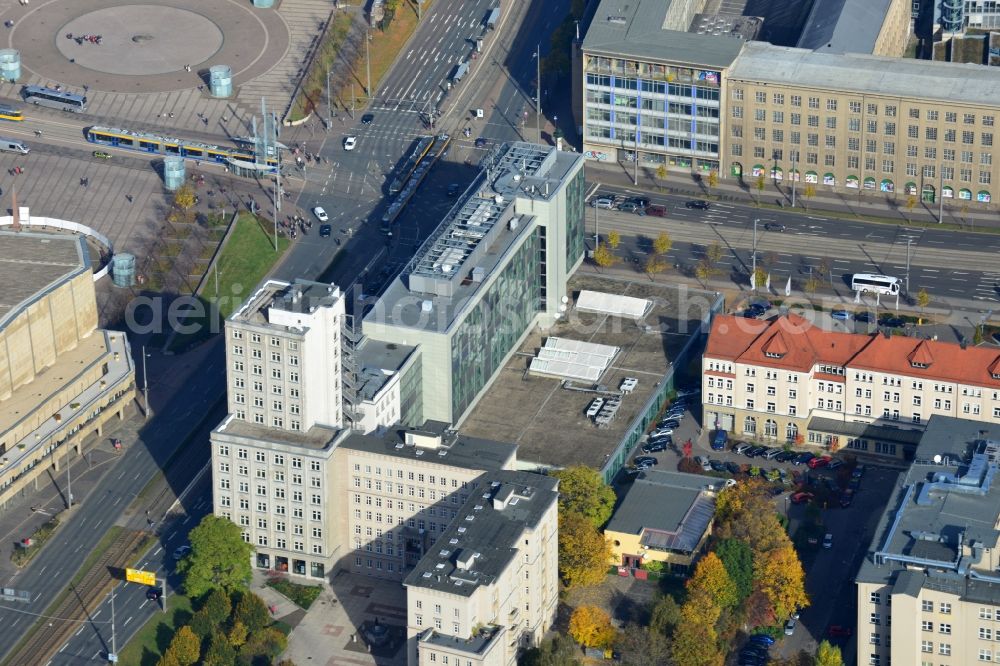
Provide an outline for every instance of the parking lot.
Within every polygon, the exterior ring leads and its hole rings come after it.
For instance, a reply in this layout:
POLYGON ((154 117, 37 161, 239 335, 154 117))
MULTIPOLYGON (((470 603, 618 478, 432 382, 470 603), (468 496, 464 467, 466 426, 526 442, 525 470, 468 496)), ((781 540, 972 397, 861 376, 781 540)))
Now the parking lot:
MULTIPOLYGON (((855 651, 856 598, 853 578, 873 538, 878 519, 898 476, 898 471, 867 462, 859 463, 848 451, 831 455, 840 465, 812 467, 806 462, 795 463, 786 456, 776 455, 769 459, 735 452, 750 444, 729 440, 723 450, 710 449, 711 432, 702 433, 698 418, 701 406, 696 395, 687 405, 680 422, 671 435, 672 444, 661 450, 643 452, 641 445, 634 455, 655 457, 659 469, 676 469, 686 452, 695 460, 708 462, 707 475, 745 480, 752 476, 762 476, 772 482, 775 510, 787 518, 789 534, 795 544, 806 573, 806 587, 812 605, 804 610, 791 636, 784 636, 769 650, 772 657, 794 657, 801 649, 813 653, 821 640, 826 639, 842 647, 845 663, 853 663, 855 651), (843 507, 840 500, 848 491, 852 500, 843 507), (828 533, 830 537, 828 548, 823 541, 828 533)), ((625 473, 619 483, 629 484, 629 476, 625 473)))

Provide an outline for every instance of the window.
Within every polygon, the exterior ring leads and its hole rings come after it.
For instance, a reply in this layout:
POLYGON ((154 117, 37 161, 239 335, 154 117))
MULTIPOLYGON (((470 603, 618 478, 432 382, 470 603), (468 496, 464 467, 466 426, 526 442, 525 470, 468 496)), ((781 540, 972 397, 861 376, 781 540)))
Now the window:
POLYGON ((952 633, 952 629, 951 624, 947 623, 939 623, 939 633, 946 634, 950 635, 952 633))
POLYGON ((988 662, 992 660, 992 650, 980 648, 978 655, 979 661, 984 661, 988 662))
POLYGON ((927 612, 934 612, 934 601, 922 600, 922 611, 927 612))
POLYGON ((993 633, 991 628, 980 627, 978 630, 979 638, 985 640, 992 640, 992 633, 993 633))
POLYGON ((951 644, 941 643, 939 646, 939 654, 944 655, 951 655, 951 644))
MULTIPOLYGON (((942 602, 940 605, 940 610, 938 611, 942 614, 951 614, 951 604, 942 602)), ((947 403, 950 407, 950 401, 947 401, 947 403)))
POLYGON ((933 621, 925 621, 927 620, 921 622, 922 631, 929 632, 933 632, 933 621))

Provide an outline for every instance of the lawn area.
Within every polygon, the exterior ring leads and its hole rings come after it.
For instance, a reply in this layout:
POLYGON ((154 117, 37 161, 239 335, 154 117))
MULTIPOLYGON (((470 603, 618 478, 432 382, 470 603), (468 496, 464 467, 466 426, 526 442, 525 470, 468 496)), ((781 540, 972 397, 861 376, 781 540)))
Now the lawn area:
POLYGON ((146 623, 118 654, 120 663, 132 666, 155 666, 161 655, 167 648, 176 630, 190 621, 192 614, 191 602, 188 597, 178 594, 168 595, 168 612, 157 614, 146 623))
POLYGON ((173 339, 171 350, 183 350, 193 343, 221 330, 221 321, 211 321, 212 312, 216 304, 222 321, 229 316, 243 301, 269 272, 288 247, 290 240, 280 235, 278 239, 278 252, 274 250, 273 221, 243 212, 237 220, 231 235, 219 255, 217 262, 217 283, 213 272, 197 299, 203 304, 202 313, 193 313, 183 320, 184 327, 192 329, 179 332, 173 339))
POLYGON ((308 610, 322 592, 322 587, 318 585, 303 585, 291 582, 281 577, 269 579, 267 585, 280 593, 304 610, 308 610))

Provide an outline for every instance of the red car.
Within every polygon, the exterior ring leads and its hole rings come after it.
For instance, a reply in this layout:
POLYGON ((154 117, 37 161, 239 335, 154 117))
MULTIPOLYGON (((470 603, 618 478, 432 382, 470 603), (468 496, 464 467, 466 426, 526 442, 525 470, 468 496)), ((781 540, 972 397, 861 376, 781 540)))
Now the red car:
POLYGON ((827 456, 814 458, 808 461, 808 466, 813 469, 821 468, 827 466, 831 461, 831 457, 827 456))
POLYGON ((853 632, 851 628, 840 625, 831 625, 828 629, 828 636, 832 638, 837 637, 852 637, 853 632))
POLYGON ((795 504, 799 504, 808 502, 814 499, 814 494, 807 492, 797 492, 791 496, 791 502, 795 504))
POLYGON ((666 217, 667 211, 665 207, 661 205, 651 205, 646 208, 646 214, 651 216, 662 217, 666 217))

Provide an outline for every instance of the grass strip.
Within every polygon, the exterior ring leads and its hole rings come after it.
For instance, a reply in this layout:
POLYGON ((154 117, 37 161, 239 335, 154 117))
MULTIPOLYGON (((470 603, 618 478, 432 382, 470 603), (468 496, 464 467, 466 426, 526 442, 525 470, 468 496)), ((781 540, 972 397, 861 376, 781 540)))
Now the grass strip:
POLYGON ((119 652, 119 663, 137 666, 155 666, 169 645, 169 642, 177 630, 189 622, 193 613, 190 597, 179 594, 172 594, 167 597, 168 609, 166 613, 159 613, 149 619, 119 652))

